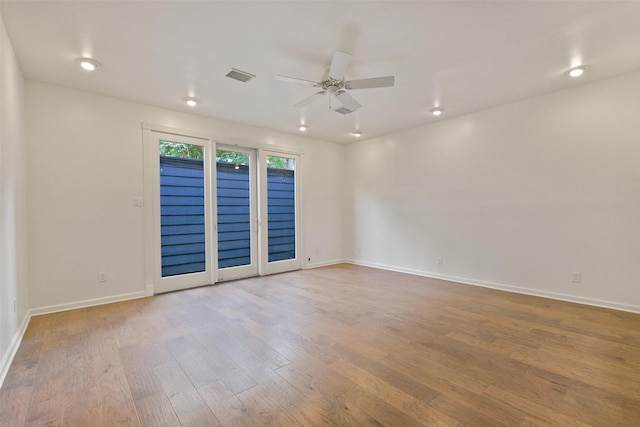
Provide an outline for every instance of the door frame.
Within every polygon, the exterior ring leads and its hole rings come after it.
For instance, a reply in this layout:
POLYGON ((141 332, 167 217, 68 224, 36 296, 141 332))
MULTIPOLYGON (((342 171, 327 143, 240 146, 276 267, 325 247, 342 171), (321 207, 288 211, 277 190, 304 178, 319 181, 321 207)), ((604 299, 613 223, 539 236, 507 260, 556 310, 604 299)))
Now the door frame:
POLYGON ((143 199, 145 232, 145 280, 146 294, 150 295, 212 284, 217 282, 217 256, 215 256, 217 245, 217 234, 212 232, 212 218, 217 217, 216 210, 215 197, 211 190, 216 186, 215 176, 212 172, 213 150, 213 144, 210 138, 184 134, 180 132, 143 126, 143 160, 144 166, 143 179, 144 195, 143 199), (163 139, 178 142, 203 146, 204 152, 205 211, 205 271, 166 277, 162 277, 161 247, 160 186, 159 141, 163 139))
MULTIPOLYGON (((218 283, 217 252, 217 225, 216 176, 214 168, 216 147, 219 145, 231 148, 255 149, 256 165, 257 191, 266 191, 266 167, 265 170, 265 179, 261 179, 261 174, 259 162, 263 152, 278 156, 296 156, 296 162, 296 253, 297 263, 294 267, 282 271, 287 271, 304 268, 304 259, 302 227, 303 219, 301 215, 302 195, 300 190, 303 179, 302 162, 304 151, 296 147, 289 147, 268 143, 259 143, 226 137, 212 137, 195 132, 151 123, 142 122, 143 192, 142 204, 143 208, 144 271, 145 295, 150 296, 163 292, 162 287, 158 287, 156 281, 157 272, 161 267, 159 239, 160 234, 159 195, 159 151, 155 132, 190 139, 200 140, 209 145, 209 159, 205 163, 205 173, 209 176, 208 181, 210 185, 208 199, 205 197, 205 206, 209 211, 209 222, 206 231, 209 237, 207 260, 210 266, 210 284, 218 283), (212 229, 215 218, 216 230, 212 229), (265 188, 261 190, 263 180, 265 188)), ((271 268, 262 266, 270 264, 258 261, 258 275, 266 275, 281 272, 271 268)), ((263 240, 261 224, 261 204, 259 200, 256 204, 258 211, 258 245, 261 245, 263 240)), ((268 254, 268 250, 262 252, 268 254)), ((188 285, 180 288, 188 288, 188 285)))

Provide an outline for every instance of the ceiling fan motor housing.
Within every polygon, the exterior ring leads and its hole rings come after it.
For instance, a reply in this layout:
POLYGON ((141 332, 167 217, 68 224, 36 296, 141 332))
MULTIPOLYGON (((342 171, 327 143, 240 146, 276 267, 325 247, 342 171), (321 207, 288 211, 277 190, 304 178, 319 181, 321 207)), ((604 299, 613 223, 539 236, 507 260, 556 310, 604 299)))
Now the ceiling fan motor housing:
POLYGON ((322 89, 326 90, 330 93, 333 93, 340 89, 344 88, 344 80, 339 80, 331 78, 329 78, 319 83, 319 85, 322 89))

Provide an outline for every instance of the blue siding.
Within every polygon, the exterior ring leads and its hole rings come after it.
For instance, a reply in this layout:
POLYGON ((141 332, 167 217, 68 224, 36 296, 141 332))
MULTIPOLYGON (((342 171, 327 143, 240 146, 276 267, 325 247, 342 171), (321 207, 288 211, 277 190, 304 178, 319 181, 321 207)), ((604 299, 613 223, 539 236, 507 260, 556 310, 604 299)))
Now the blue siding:
POLYGON ((205 256, 204 177, 203 160, 183 159, 161 156, 160 161, 161 246, 162 266, 162 277, 204 271, 206 263, 205 256))
MULTIPOLYGON (((160 166, 162 273, 163 277, 201 271, 205 271, 205 220, 204 173, 202 160, 183 159, 160 156, 160 166)), ((218 268, 246 265, 251 263, 250 245, 251 231, 249 170, 247 166, 239 166, 237 170, 234 164, 218 163, 216 171, 217 184, 218 268)), ((269 262, 296 258, 295 238, 295 196, 294 171, 275 169, 267 169, 268 211, 268 258, 269 262)))
POLYGON ((268 221, 268 262, 292 259, 296 258, 295 235, 295 180, 294 171, 281 169, 267 169, 267 203, 268 207, 267 211, 268 221))
POLYGON ((218 268, 224 268, 251 264, 250 241, 251 235, 249 166, 236 166, 231 163, 219 162, 216 166, 217 194, 218 247, 218 268))

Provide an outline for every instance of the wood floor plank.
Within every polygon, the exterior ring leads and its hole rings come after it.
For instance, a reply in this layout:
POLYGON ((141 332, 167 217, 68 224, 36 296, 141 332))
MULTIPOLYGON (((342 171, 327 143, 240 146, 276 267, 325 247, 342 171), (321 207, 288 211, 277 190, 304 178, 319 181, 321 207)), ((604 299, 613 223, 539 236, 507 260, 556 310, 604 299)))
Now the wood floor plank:
POLYGON ((406 426, 410 425, 505 426, 636 426, 640 417, 640 315, 350 265, 339 265, 231 282, 136 300, 32 317, 0 392, 0 426, 202 426, 406 426))
POLYGON ((245 372, 233 358, 233 351, 227 352, 222 343, 218 340, 221 334, 214 335, 202 335, 197 338, 205 352, 202 356, 214 371, 216 376, 223 381, 230 390, 235 394, 239 393, 258 384, 247 372, 245 372))
POLYGON ((0 427, 11 427, 15 425, 24 425, 26 420, 28 404, 32 394, 32 386, 18 386, 13 388, 3 387, 0 391, 0 427))
POLYGON ((13 365, 14 369, 10 370, 5 378, 3 385, 5 388, 9 388, 31 386, 37 370, 39 359, 42 353, 42 346, 45 338, 26 338, 21 344, 14 359, 15 361, 13 365))
POLYGON ((358 387, 347 392, 342 397, 346 408, 353 417, 361 424, 367 426, 421 426, 439 425, 430 421, 425 425, 425 420, 421 420, 390 404, 374 394, 362 388, 358 387))
POLYGON ((257 423, 257 425, 266 426, 289 427, 299 426, 300 424, 286 412, 285 408, 279 405, 261 385, 257 385, 242 392, 237 395, 238 399, 242 402, 247 411, 247 415, 257 423))
POLYGON ((344 359, 340 359, 328 365, 334 370, 354 382, 360 387, 383 401, 412 417, 417 420, 422 424, 438 426, 454 426, 458 424, 456 420, 434 408, 428 406, 418 398, 406 393, 344 359))
POLYGON ((90 425, 101 419, 101 400, 99 396, 98 386, 88 388, 72 389, 66 388, 66 401, 63 406, 63 421, 62 425, 77 426, 81 426, 90 425))
POLYGON ((319 422, 326 419, 331 420, 337 425, 360 425, 345 406, 342 397, 344 393, 356 387, 354 383, 337 374, 321 362, 310 357, 303 360, 295 361, 277 370, 278 375, 294 386, 304 397, 299 401, 286 408, 301 424, 319 422))
POLYGON ((183 426, 202 427, 214 427, 219 425, 219 421, 209 409, 192 383, 178 362, 173 361, 166 364, 155 367, 154 370, 161 383, 165 393, 169 400, 174 411, 183 426))
POLYGON ((140 365, 142 366, 123 366, 131 395, 134 400, 139 400, 147 396, 163 392, 163 389, 160 381, 155 374, 152 366, 140 365))
POLYGON ((250 374, 260 386, 263 389, 269 394, 271 398, 284 408, 288 407, 304 399, 304 395, 290 383, 281 376, 268 367, 255 366, 250 372, 250 374))
MULTIPOLYGON (((326 413, 319 407, 309 400, 301 400, 287 407, 287 413, 304 427, 330 427, 335 426, 337 417, 335 415, 326 413)), ((346 425, 357 425, 355 422, 350 424, 343 424, 346 425)))
MULTIPOLYGON (((531 400, 521 395, 491 385, 483 394, 484 395, 508 404, 513 407, 517 408, 527 414, 528 423, 538 422, 551 425, 572 426, 583 426, 587 425, 582 419, 580 412, 568 405, 563 403, 563 399, 551 397, 552 403, 551 408, 543 406, 535 400, 531 400)), ((592 413, 587 421, 593 425, 612 425, 609 418, 599 413, 595 417, 592 413)))
POLYGON ((220 422, 222 426, 247 426, 256 425, 254 420, 247 416, 247 409, 244 405, 226 385, 223 381, 219 380, 201 387, 198 391, 201 396, 209 408, 220 422))
POLYGON ((202 386, 213 382, 219 379, 219 375, 216 373, 214 368, 208 363, 205 352, 199 342, 189 337, 182 337, 169 341, 167 344, 174 358, 178 362, 193 384, 198 388, 202 386))
POLYGON ((164 392, 160 392, 143 397, 135 401, 136 406, 140 421, 143 426, 166 427, 179 427, 181 424, 168 398, 164 392))
POLYGON ((391 354, 380 361, 383 364, 394 370, 402 373, 406 376, 410 376, 414 379, 441 393, 445 393, 453 387, 460 387, 478 393, 484 391, 489 385, 488 381, 475 378, 464 371, 464 365, 448 364, 441 363, 441 354, 435 360, 428 350, 417 348, 410 348, 402 353, 391 354))
POLYGON ((378 361, 369 359, 362 354, 343 346, 339 343, 332 345, 332 349, 336 350, 337 354, 341 355, 342 359, 347 360, 368 373, 396 388, 414 397, 423 402, 428 402, 436 396, 438 392, 423 384, 417 381, 413 378, 393 369, 378 361))

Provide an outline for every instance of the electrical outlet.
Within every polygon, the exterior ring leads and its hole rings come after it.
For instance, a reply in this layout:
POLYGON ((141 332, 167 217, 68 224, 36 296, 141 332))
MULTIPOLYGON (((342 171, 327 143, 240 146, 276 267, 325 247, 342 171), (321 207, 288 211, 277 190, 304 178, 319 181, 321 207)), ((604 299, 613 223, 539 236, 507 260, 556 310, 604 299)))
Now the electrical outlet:
POLYGON ((572 282, 575 283, 581 283, 581 278, 582 280, 581 273, 582 272, 572 272, 572 282))
POLYGON ((134 207, 143 207, 144 205, 144 201, 142 197, 134 197, 133 202, 134 207))
POLYGON ((437 258, 437 263, 438 265, 442 265, 443 263, 443 259, 440 257, 437 258))
POLYGON ((105 272, 98 272, 98 283, 106 283, 107 281, 107 273, 105 272))

